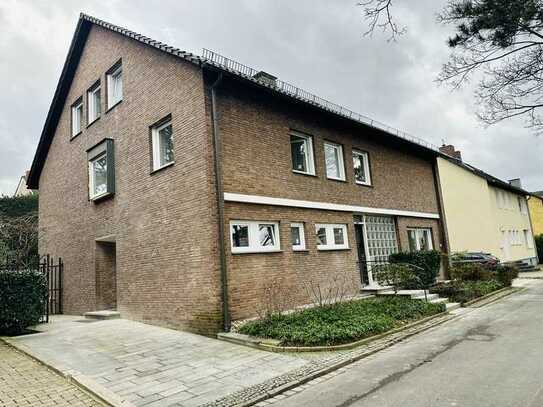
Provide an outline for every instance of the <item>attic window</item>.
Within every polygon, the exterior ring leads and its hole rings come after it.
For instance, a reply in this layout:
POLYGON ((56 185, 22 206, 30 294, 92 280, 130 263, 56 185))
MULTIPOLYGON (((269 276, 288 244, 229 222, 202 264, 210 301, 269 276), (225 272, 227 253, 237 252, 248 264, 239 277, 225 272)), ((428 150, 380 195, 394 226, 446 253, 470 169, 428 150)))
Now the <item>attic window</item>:
POLYGON ((71 133, 71 137, 73 138, 80 134, 82 129, 83 107, 83 101, 81 96, 71 107, 71 126, 72 128, 71 133))
POLYGON ((121 60, 110 69, 106 75, 107 79, 107 102, 108 109, 110 109, 123 100, 123 78, 122 63, 121 60))

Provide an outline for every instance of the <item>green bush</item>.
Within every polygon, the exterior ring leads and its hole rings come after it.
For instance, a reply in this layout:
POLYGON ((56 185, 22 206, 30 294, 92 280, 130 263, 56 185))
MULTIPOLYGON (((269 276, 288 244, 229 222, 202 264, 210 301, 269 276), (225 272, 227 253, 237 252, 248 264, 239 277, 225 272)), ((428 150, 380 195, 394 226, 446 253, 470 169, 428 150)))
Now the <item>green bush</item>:
POLYGON ((378 298, 353 301, 308 309, 287 314, 275 314, 259 320, 248 322, 239 329, 239 333, 260 337, 280 340, 283 345, 290 346, 309 346, 334 345, 351 342, 387 331, 406 322, 445 311, 445 304, 434 304, 408 298, 395 297, 378 298))
POLYGON ((512 281, 517 278, 519 273, 518 270, 514 267, 506 265, 499 265, 496 269, 495 273, 496 279, 503 287, 509 287, 512 285, 512 281))
POLYGON ((484 266, 480 264, 474 263, 466 263, 462 264, 458 264, 450 268, 450 272, 451 278, 455 280, 466 281, 487 281, 495 278, 494 273, 484 266))
POLYGON ((540 263, 543 264, 543 234, 541 234, 539 235, 534 237, 537 253, 539 260, 540 263))
POLYGON ((46 278, 42 273, 35 271, 0 271, 0 334, 9 335, 14 335, 22 333, 28 327, 37 324, 43 313, 45 305, 47 292, 47 283, 46 278))
POLYGON ((0 217, 15 218, 28 215, 30 214, 37 213, 38 209, 38 205, 39 199, 37 194, 34 195, 15 197, 0 196, 0 217))
POLYGON ((441 253, 435 250, 430 251, 404 252, 395 253, 389 256, 389 261, 392 263, 403 263, 416 266, 412 268, 417 275, 418 279, 410 283, 404 288, 413 289, 425 288, 434 283, 439 273, 441 262, 441 253))
POLYGON ((491 293, 504 287, 501 283, 496 280, 480 281, 463 281, 457 280, 449 283, 438 283, 430 289, 430 292, 437 294, 441 297, 445 297, 454 302, 465 303, 491 293))

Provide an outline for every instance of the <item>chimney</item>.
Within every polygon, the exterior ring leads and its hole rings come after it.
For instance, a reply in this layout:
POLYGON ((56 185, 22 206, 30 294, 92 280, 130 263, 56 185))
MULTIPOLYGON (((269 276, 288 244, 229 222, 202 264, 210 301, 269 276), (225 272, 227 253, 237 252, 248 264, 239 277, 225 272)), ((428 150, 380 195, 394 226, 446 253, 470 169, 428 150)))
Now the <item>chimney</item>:
POLYGON ((276 83, 277 77, 274 76, 264 71, 261 71, 252 76, 256 79, 270 86, 276 86, 276 83))
POLYGON ((521 180, 520 178, 516 178, 508 181, 508 182, 510 185, 521 189, 522 187, 521 180))
POLYGON ((440 152, 447 155, 460 161, 462 161, 462 159, 461 152, 456 150, 454 146, 452 145, 447 145, 443 144, 439 149, 440 152))

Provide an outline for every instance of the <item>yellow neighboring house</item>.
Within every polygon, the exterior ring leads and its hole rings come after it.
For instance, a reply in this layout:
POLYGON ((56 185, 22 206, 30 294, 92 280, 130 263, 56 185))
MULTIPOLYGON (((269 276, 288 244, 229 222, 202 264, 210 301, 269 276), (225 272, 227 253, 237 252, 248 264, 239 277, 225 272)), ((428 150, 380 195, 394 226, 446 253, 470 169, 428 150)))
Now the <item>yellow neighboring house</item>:
POLYGON ((462 161, 460 152, 454 150, 454 146, 443 146, 440 150, 446 155, 437 158, 437 167, 442 198, 442 206, 450 253, 463 252, 482 252, 494 254, 503 262, 521 261, 533 265, 537 265, 537 256, 534 243, 527 201, 528 193, 521 188, 520 180, 502 181, 462 161))
POLYGON ((528 205, 532 224, 532 228, 534 236, 543 235, 543 191, 539 191, 531 194, 528 198, 528 205))

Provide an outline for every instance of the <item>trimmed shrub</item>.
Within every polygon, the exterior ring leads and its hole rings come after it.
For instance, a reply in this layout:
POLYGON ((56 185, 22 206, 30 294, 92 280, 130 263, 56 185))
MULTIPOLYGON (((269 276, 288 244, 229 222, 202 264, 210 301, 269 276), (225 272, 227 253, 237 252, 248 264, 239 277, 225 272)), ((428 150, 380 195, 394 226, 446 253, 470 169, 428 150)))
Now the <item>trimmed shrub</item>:
POLYGON ((441 252, 434 250, 429 251, 403 252, 395 253, 389 256, 389 261, 392 263, 404 263, 414 266, 413 270, 418 277, 417 281, 410 282, 406 288, 413 289, 425 288, 434 283, 439 273, 441 262, 441 252))
POLYGON ((543 264, 543 234, 541 234, 539 235, 534 237, 537 253, 539 260, 540 263, 543 264))
POLYGON ((9 335, 16 335, 24 332, 26 328, 37 324, 43 313, 46 301, 47 291, 47 282, 46 278, 41 272, 27 270, 25 271, 0 271, 0 334, 9 335))
POLYGON ((466 263, 464 264, 459 264, 451 267, 450 272, 451 278, 455 280, 466 281, 487 281, 495 278, 494 273, 484 266, 480 264, 474 263, 466 263))
POLYGON ((457 280, 450 283, 438 283, 430 289, 430 292, 437 294, 441 297, 445 297, 454 302, 458 302, 462 304, 491 293, 504 287, 497 280, 479 281, 461 281, 457 280))
POLYGON ((352 342, 367 337, 382 333, 413 320, 445 311, 445 304, 435 304, 403 297, 395 297, 378 298, 352 301, 308 309, 287 314, 274 314, 262 319, 246 323, 239 328, 240 333, 259 337, 276 339, 281 341, 282 345, 293 346, 311 346, 334 345, 352 342))
POLYGON ((499 265, 495 272, 495 277, 498 282, 504 287, 509 287, 512 285, 512 281, 517 278, 519 273, 518 270, 514 267, 506 265, 499 265))

